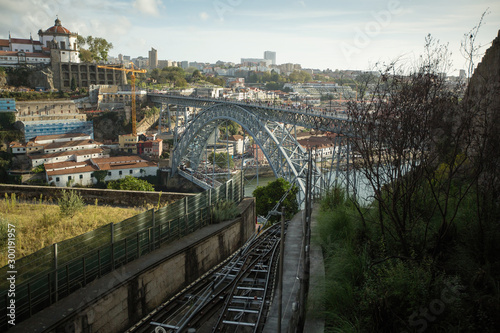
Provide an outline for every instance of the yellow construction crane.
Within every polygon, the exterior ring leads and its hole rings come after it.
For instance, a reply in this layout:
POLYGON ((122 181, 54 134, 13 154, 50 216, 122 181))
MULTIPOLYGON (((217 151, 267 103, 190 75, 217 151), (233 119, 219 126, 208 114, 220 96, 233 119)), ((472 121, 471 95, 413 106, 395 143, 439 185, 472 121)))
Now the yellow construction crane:
POLYGON ((131 73, 131 86, 132 90, 131 109, 132 135, 136 136, 137 134, 136 123, 136 107, 135 84, 135 74, 133 73, 144 73, 148 72, 144 69, 134 69, 134 65, 131 61, 130 64, 133 65, 131 69, 127 68, 123 68, 101 65, 96 66, 100 68, 123 71, 127 73, 131 73))

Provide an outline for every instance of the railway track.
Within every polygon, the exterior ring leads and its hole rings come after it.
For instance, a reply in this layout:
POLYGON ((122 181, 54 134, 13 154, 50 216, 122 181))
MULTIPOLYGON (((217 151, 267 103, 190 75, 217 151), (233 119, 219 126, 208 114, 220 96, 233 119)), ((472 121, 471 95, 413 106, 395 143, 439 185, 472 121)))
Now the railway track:
POLYGON ((126 332, 133 333, 153 332, 158 333, 195 331, 200 332, 261 332, 264 326, 266 315, 271 303, 279 254, 280 230, 279 225, 274 225, 251 239, 237 252, 223 263, 206 274, 166 302, 161 305, 126 332))

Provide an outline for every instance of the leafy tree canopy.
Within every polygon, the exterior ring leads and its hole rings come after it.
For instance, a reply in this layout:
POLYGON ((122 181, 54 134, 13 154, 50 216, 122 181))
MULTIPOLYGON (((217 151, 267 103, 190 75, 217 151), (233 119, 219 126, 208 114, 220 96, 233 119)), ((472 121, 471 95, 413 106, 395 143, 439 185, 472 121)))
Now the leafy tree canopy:
MULTIPOLYGON (((283 178, 279 178, 274 181, 269 183, 265 186, 259 186, 253 191, 253 195, 256 199, 256 211, 258 215, 266 216, 270 210, 272 210, 277 203, 292 185, 283 178)), ((290 218, 298 212, 298 205, 296 197, 298 192, 298 187, 294 185, 292 189, 282 204, 285 208, 286 218, 290 218)), ((275 221, 278 218, 274 217, 275 221)))
POLYGON ((111 181, 106 188, 111 189, 122 190, 145 191, 154 191, 153 185, 146 181, 138 179, 132 176, 126 176, 125 178, 117 180, 111 181))
MULTIPOLYGON (((220 168, 227 168, 229 162, 229 167, 232 168, 234 167, 234 162, 230 155, 226 152, 222 153, 215 153, 215 164, 220 168)), ((208 158, 209 162, 213 164, 214 164, 214 153, 213 153, 208 156, 208 158)))
POLYGON ((78 35, 77 39, 80 49, 80 59, 84 62, 92 62, 107 61, 108 57, 109 50, 113 48, 113 45, 103 38, 89 36, 85 37, 78 35))

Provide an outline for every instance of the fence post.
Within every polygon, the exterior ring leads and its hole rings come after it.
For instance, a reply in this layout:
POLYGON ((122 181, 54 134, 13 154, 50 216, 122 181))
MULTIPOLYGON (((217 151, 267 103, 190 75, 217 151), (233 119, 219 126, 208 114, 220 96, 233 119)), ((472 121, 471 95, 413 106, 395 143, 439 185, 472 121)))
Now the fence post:
POLYGON ((82 257, 83 274, 83 286, 87 285, 86 284, 86 265, 85 256, 82 257))
POLYGON ((54 254, 54 259, 53 257, 54 262, 55 278, 55 302, 59 301, 58 300, 58 244, 56 243, 55 242, 53 248, 54 254))
POLYGON ((30 283, 29 281, 27 286, 28 292, 28 297, 29 313, 30 318, 32 315, 32 303, 31 290, 30 283))
POLYGON ((236 198, 234 191, 234 179, 231 179, 231 194, 233 203, 235 200, 235 196, 236 198))
POLYGON ((184 197, 184 203, 185 209, 184 222, 185 224, 184 233, 183 237, 184 236, 187 234, 188 226, 188 197, 184 197))
POLYGON ((241 178, 240 180, 241 192, 239 200, 240 202, 244 197, 244 170, 240 171, 240 178, 241 178))
POLYGON ((110 253, 111 261, 111 270, 114 270, 115 266, 114 257, 114 223, 110 223, 111 239, 111 255, 110 253))
POLYGON ((152 240, 153 246, 152 248, 153 250, 156 249, 155 243, 156 239, 156 234, 155 225, 156 227, 155 218, 155 211, 153 207, 152 212, 152 240))

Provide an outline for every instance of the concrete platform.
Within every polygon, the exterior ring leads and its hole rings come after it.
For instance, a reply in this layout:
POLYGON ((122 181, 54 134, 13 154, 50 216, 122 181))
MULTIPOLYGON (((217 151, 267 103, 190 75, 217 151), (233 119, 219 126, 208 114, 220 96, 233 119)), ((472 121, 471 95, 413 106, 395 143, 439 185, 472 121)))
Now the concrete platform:
MULTIPOLYGON (((281 323, 281 332, 297 332, 296 326, 299 315, 299 308, 307 305, 305 304, 300 304, 300 293, 301 281, 305 277, 304 273, 305 257, 304 249, 303 210, 293 217, 289 223, 285 237, 285 254, 283 270, 282 322, 281 323)), ((319 247, 312 245, 310 252, 310 295, 311 288, 315 290, 321 283, 324 278, 324 266, 322 252, 319 247)), ((313 306, 308 306, 306 316, 303 332, 324 332, 324 319, 317 317, 319 304, 313 304, 313 306)), ((276 289, 269 313, 263 332, 266 333, 273 333, 278 332, 278 292, 276 289)), ((312 220, 312 227, 314 233, 315 217, 319 210, 319 206, 315 205, 313 209, 312 220)), ((312 302, 309 296, 307 303, 312 302)))

